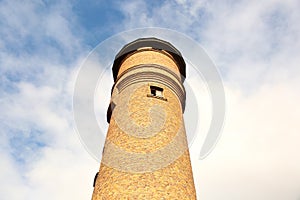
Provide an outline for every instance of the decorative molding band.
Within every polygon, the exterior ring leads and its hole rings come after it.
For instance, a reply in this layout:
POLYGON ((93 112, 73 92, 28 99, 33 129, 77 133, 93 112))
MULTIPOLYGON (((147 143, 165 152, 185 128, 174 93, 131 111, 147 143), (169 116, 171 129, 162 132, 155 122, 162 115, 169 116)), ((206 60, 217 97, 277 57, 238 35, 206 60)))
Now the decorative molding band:
POLYGON ((184 113, 185 105, 185 101, 186 95, 185 90, 180 78, 179 77, 176 73, 166 67, 154 64, 142 64, 144 65, 140 65, 134 66, 128 69, 121 74, 116 81, 112 89, 112 90, 116 87, 118 90, 120 92, 129 86, 136 83, 145 82, 152 82, 164 85, 173 91, 181 102, 182 110, 184 113))
POLYGON ((140 65, 136 65, 129 68, 123 71, 118 77, 115 82, 115 83, 119 82, 117 81, 123 77, 123 75, 124 75, 131 71, 141 69, 145 70, 145 67, 156 69, 158 69, 163 70, 167 72, 173 76, 180 82, 182 82, 182 80, 185 80, 180 77, 172 70, 167 67, 161 65, 155 64, 138 64, 140 65))

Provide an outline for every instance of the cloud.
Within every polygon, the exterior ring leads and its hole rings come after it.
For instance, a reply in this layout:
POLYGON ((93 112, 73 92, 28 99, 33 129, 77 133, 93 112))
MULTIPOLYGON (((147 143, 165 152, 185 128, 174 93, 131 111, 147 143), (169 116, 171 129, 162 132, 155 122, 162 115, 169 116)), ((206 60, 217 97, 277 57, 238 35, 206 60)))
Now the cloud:
POLYGON ((281 199, 285 198, 290 199, 299 199, 299 190, 300 176, 299 172, 300 162, 296 153, 299 145, 299 136, 298 131, 300 127, 297 121, 300 115, 299 107, 295 107, 300 98, 296 85, 288 83, 278 83, 260 88, 256 94, 246 96, 240 91, 227 88, 228 105, 227 120, 221 140, 211 155, 206 159, 201 162, 193 159, 196 185, 199 192, 199 198, 208 199, 218 199, 222 197, 233 199, 281 199))
POLYGON ((0 150, 1 160, 0 184, 3 186, 0 192, 1 199, 65 199, 72 198, 84 199, 91 195, 93 176, 98 167, 97 163, 90 158, 81 145, 73 128, 71 104, 75 73, 86 52, 86 45, 82 44, 78 31, 73 27, 78 25, 73 21, 72 11, 69 2, 56 2, 48 3, 40 1, 0 1, 0 19, 1 26, 0 35, 1 53, 0 51, 1 91, 0 99, 1 105, 1 146, 0 150))
POLYGON ((198 22, 205 16, 196 16, 193 9, 195 4, 200 4, 195 2, 191 3, 178 3, 174 1, 154 2, 148 2, 140 0, 141 1, 131 1, 126 4, 118 4, 119 8, 124 14, 125 17, 123 25, 120 29, 129 29, 145 27, 161 27, 168 28, 183 32, 188 32, 193 35, 195 33, 193 27, 202 27, 202 23, 198 22))
MULTIPOLYGON (((298 25, 300 18, 298 10, 299 2, 295 0, 282 1, 272 0, 262 2, 256 1, 178 1, 161 2, 131 1, 127 3, 117 2, 113 4, 119 9, 124 18, 122 22, 112 26, 113 31, 150 26, 170 28, 187 34, 202 44, 219 68, 226 88, 227 104, 227 117, 222 138, 213 153, 203 161, 198 160, 201 141, 201 137, 197 138, 191 150, 195 181, 199 198, 208 199, 296 199, 300 197, 299 188, 300 176, 299 172, 300 161, 296 153, 300 142, 298 119, 300 114, 299 105, 299 73, 300 29, 298 25)), ((75 133, 71 102, 74 83, 78 69, 89 49, 82 24, 78 24, 79 15, 74 14, 72 2, 16 1, 1 1, 0 6, 0 82, 1 123, 0 146, 1 163, 0 172, 0 196, 4 199, 86 199, 91 198, 93 177, 99 166, 85 151, 75 133)), ((107 111, 97 107, 99 113, 107 111)))

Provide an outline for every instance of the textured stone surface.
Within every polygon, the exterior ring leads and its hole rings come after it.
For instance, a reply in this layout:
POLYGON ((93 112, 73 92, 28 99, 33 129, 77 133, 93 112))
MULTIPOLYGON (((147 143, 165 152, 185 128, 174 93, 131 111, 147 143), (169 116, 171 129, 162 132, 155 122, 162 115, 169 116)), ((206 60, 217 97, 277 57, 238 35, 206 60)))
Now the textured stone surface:
MULTIPOLYGON (((92 200, 109 199, 196 199, 195 189, 184 127, 181 105, 180 101, 174 92, 163 84, 152 82, 145 82, 144 84, 140 84, 132 90, 124 90, 119 93, 116 88, 112 95, 128 95, 129 100, 125 107, 120 110, 116 109, 118 104, 112 114, 110 124, 107 135, 103 157, 95 187, 92 200), (156 129, 152 129, 158 131, 144 138, 135 136, 131 131, 145 129, 137 129, 135 126, 146 128, 153 124, 160 124, 161 120, 164 120, 163 126, 156 129), (156 98, 149 97, 150 91, 150 85, 157 86, 163 88, 163 96, 167 101, 156 98), (137 172, 134 163, 138 163, 142 168, 148 161, 152 161, 151 165, 158 165, 157 169, 145 172, 142 170, 137 172), (146 161, 137 156, 130 157, 128 162, 121 159, 116 159, 131 153, 141 155, 143 159, 150 155, 146 161), (155 112, 164 112, 164 115, 150 115, 150 109, 157 105, 160 109, 155 112), (124 120, 125 124, 129 124, 126 129, 116 122, 117 116, 126 116, 117 120, 124 120), (118 167, 113 167, 106 162, 105 159, 111 159, 118 167), (180 141, 177 145, 170 145, 176 138, 180 141), (117 147, 119 151, 115 151, 111 150, 110 145, 117 147), (171 147, 166 151, 160 151, 166 147, 171 147), (132 162, 134 166, 127 166, 132 162), (128 111, 128 116, 124 114, 128 111), (172 158, 170 163, 168 158, 172 158), (166 164, 162 167, 161 163, 166 164)), ((178 73, 179 72, 175 63, 170 57, 157 51, 151 51, 147 50, 129 56, 123 63, 118 74, 131 67, 140 64, 152 63, 161 65, 169 68, 178 73)), ((125 97, 120 99, 125 101, 125 97)))
MULTIPOLYGON (((130 120, 142 127, 146 127, 151 123, 151 119, 149 115, 149 112, 152 106, 159 104, 163 109, 166 115, 165 123, 160 132, 159 132, 152 137, 142 139, 130 136, 130 133, 125 133, 119 128, 115 122, 114 117, 115 113, 113 113, 112 119, 110 125, 107 136, 107 139, 127 151, 142 153, 148 153, 154 151, 162 147, 171 142, 176 133, 179 128, 179 126, 182 122, 182 114, 179 102, 175 95, 169 90, 165 88, 164 91, 164 97, 167 98, 167 101, 163 101, 159 99, 147 97, 147 94, 150 94, 150 89, 150 85, 156 85, 161 86, 158 84, 153 84, 149 83, 149 85, 146 85, 137 89, 133 95, 132 93, 129 101, 128 110, 130 114, 130 120)), ((124 119, 125 122, 128 119, 124 119)))
POLYGON ((127 57, 123 62, 119 70, 119 71, 118 75, 122 74, 122 72, 131 67, 140 64, 156 64, 161 65, 168 66, 168 68, 174 71, 180 78, 180 74, 177 66, 175 62, 168 53, 162 51, 152 50, 153 51, 147 50, 143 50, 132 54, 127 57))
POLYGON ((186 151, 182 156, 173 163, 164 168, 151 173, 131 173, 119 171, 101 164, 100 169, 100 173, 98 177, 94 192, 93 200, 106 199, 170 199, 187 200, 196 199, 192 174, 188 151, 186 151))

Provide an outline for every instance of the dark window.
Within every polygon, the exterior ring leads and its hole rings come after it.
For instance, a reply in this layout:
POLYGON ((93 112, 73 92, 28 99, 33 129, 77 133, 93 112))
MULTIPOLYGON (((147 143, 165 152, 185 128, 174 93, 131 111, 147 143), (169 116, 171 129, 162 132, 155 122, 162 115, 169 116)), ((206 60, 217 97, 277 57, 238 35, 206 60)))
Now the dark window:
POLYGON ((148 97, 153 97, 161 100, 168 101, 166 100, 168 99, 164 98, 163 93, 163 88, 162 88, 155 86, 150 86, 150 94, 147 94, 148 97))
POLYGON ((150 86, 151 95, 153 96, 162 97, 163 97, 163 89, 159 87, 155 86, 150 86))

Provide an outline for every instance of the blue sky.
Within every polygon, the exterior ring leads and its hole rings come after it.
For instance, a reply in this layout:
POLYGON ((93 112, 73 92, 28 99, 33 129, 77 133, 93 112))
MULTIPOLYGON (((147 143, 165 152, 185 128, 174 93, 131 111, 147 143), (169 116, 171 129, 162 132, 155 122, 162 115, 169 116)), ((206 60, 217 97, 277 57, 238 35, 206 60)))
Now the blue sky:
POLYGON ((300 108, 298 104, 300 98, 299 83, 300 67, 300 27, 299 0, 236 1, 203 0, 131 1, 38 1, 1 0, 0 5, 0 153, 1 158, 0 173, 1 186, 0 191, 1 199, 8 200, 43 199, 90 199, 92 192, 92 181, 99 164, 84 150, 75 132, 72 111, 72 96, 77 73, 88 53, 102 41, 117 33, 135 28, 154 27, 167 28, 181 32, 199 42, 216 64, 224 82, 227 101, 227 115, 222 137, 212 154, 204 160, 197 160, 198 146, 191 150, 191 155, 198 198, 210 200, 222 199, 262 199, 266 200, 300 199, 300 161, 298 153, 300 144, 299 127, 300 108))

